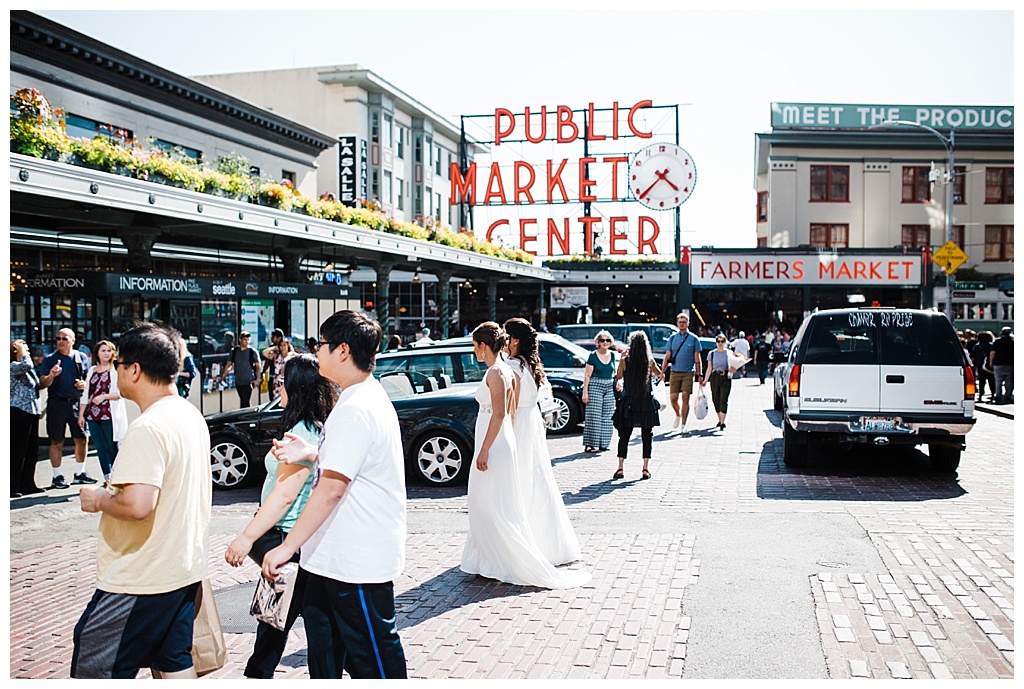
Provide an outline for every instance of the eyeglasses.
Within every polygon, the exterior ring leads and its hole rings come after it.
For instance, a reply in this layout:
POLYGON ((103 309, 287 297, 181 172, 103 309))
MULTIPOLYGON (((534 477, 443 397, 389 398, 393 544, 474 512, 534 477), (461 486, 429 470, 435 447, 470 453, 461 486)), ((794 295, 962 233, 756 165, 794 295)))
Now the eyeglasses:
POLYGON ((319 342, 313 343, 312 347, 314 352, 318 352, 320 348, 324 345, 330 346, 330 342, 322 340, 317 341, 319 342))
POLYGON ((722 343, 726 342, 726 340, 722 338, 716 338, 716 342, 720 342, 722 343))
POLYGON ((596 341, 599 343, 610 343, 613 341, 610 339, 604 338, 600 338, 596 341))
POLYGON ((118 367, 122 366, 126 367, 130 366, 135 362, 130 362, 118 360, 115 365, 115 367, 118 367))
POLYGON ((72 339, 71 338, 64 336, 58 336, 55 341, 69 341, 72 339))

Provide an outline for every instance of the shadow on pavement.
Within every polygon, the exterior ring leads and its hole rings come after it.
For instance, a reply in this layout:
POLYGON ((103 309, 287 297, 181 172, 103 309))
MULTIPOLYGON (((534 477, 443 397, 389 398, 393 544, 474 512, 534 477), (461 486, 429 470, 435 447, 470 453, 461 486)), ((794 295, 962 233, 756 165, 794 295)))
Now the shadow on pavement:
MULTIPOLYGON (((642 463, 637 457, 631 470, 636 473, 636 477, 621 479, 611 479, 611 474, 615 469, 616 464, 609 467, 609 479, 582 487, 577 492, 565 492, 561 495, 566 506, 586 502, 628 487, 641 480, 639 474, 642 463)), ((626 473, 630 471, 629 461, 627 458, 626 473)))
POLYGON ((967 494, 954 475, 933 471, 925 453, 915 448, 900 448, 846 447, 834 445, 811 446, 807 467, 789 468, 783 462, 782 439, 773 439, 763 446, 757 473, 757 497, 770 500, 824 500, 906 502, 956 498, 967 494))
POLYGON ((488 600, 513 596, 545 590, 537 587, 514 585, 462 572, 456 565, 394 597, 400 628, 407 628, 465 606, 488 600))

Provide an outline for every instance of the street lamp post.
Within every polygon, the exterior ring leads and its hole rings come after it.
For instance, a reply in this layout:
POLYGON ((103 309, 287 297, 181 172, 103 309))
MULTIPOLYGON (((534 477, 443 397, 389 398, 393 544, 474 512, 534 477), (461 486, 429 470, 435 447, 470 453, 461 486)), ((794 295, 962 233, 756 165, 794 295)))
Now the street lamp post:
MULTIPOLYGON (((946 180, 947 186, 947 199, 945 211, 946 229, 946 242, 953 241, 953 215, 955 170, 954 166, 955 148, 955 131, 950 129, 948 137, 931 127, 917 122, 906 120, 887 120, 872 128, 881 128, 895 126, 911 126, 926 130, 938 138, 942 143, 948 156, 946 180)), ((947 317, 951 322, 955 323, 955 315, 953 311, 953 284, 952 275, 947 273, 945 309, 947 317)))

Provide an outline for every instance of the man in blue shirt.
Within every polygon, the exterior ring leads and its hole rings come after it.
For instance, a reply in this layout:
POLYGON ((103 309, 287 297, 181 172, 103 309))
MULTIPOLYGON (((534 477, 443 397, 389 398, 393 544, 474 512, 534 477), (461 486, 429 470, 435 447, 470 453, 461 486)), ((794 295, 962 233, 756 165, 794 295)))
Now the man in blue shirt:
POLYGON ((64 440, 68 428, 73 439, 76 464, 73 479, 73 484, 90 484, 98 482, 85 472, 85 463, 87 448, 87 439, 82 428, 78 424, 79 405, 82 393, 86 386, 86 377, 89 366, 84 356, 73 348, 76 339, 74 331, 69 328, 61 328, 57 336, 57 350, 43 359, 42 370, 48 370, 59 365, 60 372, 54 377, 49 388, 46 413, 46 429, 50 441, 49 456, 53 472, 52 489, 64 489, 69 487, 62 474, 61 465, 64 440))
POLYGON ((687 313, 678 313, 676 320, 678 332, 669 337, 661 369, 663 377, 670 371, 669 383, 670 403, 675 413, 673 428, 682 428, 681 432, 685 434, 685 426, 689 409, 689 402, 695 377, 700 380, 702 374, 701 345, 698 337, 688 331, 689 319, 687 313), (680 405, 680 394, 682 398, 680 405))

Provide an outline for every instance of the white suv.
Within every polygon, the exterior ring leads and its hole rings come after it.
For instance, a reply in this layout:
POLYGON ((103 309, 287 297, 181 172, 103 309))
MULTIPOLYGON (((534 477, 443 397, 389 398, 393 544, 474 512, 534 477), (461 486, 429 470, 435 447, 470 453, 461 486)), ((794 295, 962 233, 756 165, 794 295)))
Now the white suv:
POLYGON ((786 387, 784 401, 784 462, 789 466, 804 466, 808 458, 808 445, 813 441, 870 444, 877 446, 926 444, 933 469, 944 472, 956 472, 967 434, 974 425, 975 385, 973 372, 950 322, 940 312, 868 308, 825 310, 814 313, 804 321, 794 339, 786 366, 786 387))

